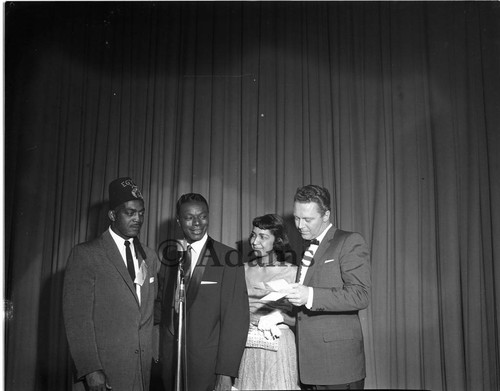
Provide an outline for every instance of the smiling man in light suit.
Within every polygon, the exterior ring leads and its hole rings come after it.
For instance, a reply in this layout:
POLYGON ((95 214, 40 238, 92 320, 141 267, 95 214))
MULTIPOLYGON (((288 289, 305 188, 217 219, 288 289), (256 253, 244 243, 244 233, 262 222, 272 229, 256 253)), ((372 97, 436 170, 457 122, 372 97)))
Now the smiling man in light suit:
POLYGON ((106 391, 148 391, 153 353, 152 339, 154 302, 157 291, 157 276, 159 261, 156 253, 139 242, 138 235, 144 220, 145 209, 142 194, 129 176, 114 180, 109 186, 109 211, 110 227, 97 239, 77 245, 70 254, 65 274, 63 294, 63 314, 70 351, 76 368, 75 390, 106 391))
POLYGON ((369 251, 361 234, 339 230, 330 223, 330 195, 327 189, 314 185, 309 185, 298 189, 294 198, 294 214, 295 224, 300 234, 309 244, 299 268, 297 283, 293 284, 287 298, 297 309, 297 330, 299 373, 301 382, 307 389, 364 389, 365 361, 362 331, 358 311, 368 307, 371 283, 370 276, 369 251))
MULTIPOLYGON (((208 203, 202 195, 195 193, 181 195, 177 203, 177 221, 183 231, 184 239, 189 247, 185 249, 189 259, 189 265, 183 264, 186 281, 186 343, 185 347, 187 368, 183 368, 183 377, 187 378, 187 385, 182 383, 182 389, 192 391, 230 390, 234 379, 238 374, 239 366, 246 342, 249 324, 249 310, 244 268, 239 259, 237 251, 215 240, 208 236, 209 218, 208 203)), ((159 276, 159 290, 155 313, 155 323, 160 323, 160 361, 165 391, 173 390, 176 371, 176 344, 178 316, 176 306, 178 262, 163 262, 159 276)))

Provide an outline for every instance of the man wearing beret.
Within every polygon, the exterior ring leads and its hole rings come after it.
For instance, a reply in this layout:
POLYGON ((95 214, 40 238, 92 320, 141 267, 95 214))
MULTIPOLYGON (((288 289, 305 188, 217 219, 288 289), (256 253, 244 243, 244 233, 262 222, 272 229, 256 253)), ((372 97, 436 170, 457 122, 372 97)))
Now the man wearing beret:
POLYGON ((130 177, 115 179, 109 186, 109 212, 110 226, 99 238, 77 245, 70 254, 65 275, 63 293, 63 314, 70 351, 76 368, 76 379, 73 389, 97 391, 113 390, 118 391, 145 391, 149 389, 150 372, 153 353, 152 339, 153 327, 153 306, 157 291, 157 275, 159 263, 156 253, 139 242, 138 235, 144 220, 145 209, 142 194, 130 177))

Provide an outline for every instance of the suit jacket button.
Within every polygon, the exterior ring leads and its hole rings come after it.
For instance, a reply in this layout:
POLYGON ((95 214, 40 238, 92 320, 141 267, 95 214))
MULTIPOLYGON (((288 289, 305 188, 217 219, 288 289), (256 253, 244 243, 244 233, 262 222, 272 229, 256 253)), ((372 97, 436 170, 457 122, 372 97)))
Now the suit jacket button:
POLYGON ((301 319, 301 316, 297 316, 297 318, 300 322, 301 319))
POLYGON ((137 348, 135 351, 135 354, 138 354, 139 352, 139 350, 137 348))

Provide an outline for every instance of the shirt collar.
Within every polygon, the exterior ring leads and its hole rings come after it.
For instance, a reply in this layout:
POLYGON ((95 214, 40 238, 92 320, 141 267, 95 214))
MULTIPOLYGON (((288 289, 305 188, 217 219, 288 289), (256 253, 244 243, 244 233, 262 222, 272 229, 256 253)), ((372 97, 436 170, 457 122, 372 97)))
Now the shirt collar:
POLYGON ((316 238, 321 245, 321 242, 325 236, 326 234, 332 226, 332 223, 330 223, 324 231, 316 238))
POLYGON ((109 227, 109 231, 113 239, 119 248, 121 248, 124 244, 124 242, 128 240, 131 245, 133 245, 133 238, 125 239, 118 235, 112 230, 111 225, 109 227))
POLYGON ((201 240, 191 243, 191 245, 190 245, 192 249, 196 254, 200 254, 208 239, 208 235, 206 232, 202 239, 201 240))

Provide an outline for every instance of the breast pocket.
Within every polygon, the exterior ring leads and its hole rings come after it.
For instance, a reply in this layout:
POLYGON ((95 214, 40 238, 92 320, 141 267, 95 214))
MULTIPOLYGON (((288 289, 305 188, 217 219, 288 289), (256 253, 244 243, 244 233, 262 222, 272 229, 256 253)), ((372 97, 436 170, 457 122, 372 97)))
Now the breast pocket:
POLYGON ((201 285, 204 286, 202 285, 208 286, 217 285, 218 283, 218 281, 203 280, 205 281, 201 281, 200 285, 201 285))
POLYGON ((325 262, 319 267, 317 272, 315 272, 314 276, 314 280, 311 285, 326 288, 339 287, 343 285, 343 280, 342 282, 340 267, 339 263, 337 259, 328 259, 329 262, 325 262))

